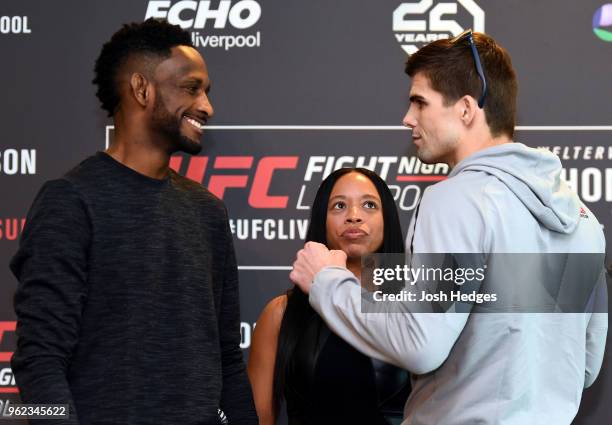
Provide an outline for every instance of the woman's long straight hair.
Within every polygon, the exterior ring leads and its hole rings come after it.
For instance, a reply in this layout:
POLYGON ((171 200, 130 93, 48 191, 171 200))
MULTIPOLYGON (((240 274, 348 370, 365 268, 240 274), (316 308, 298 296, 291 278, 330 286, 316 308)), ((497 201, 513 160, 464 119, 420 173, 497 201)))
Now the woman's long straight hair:
MULTIPOLYGON (((309 227, 305 241, 313 241, 327 245, 326 234, 326 222, 329 198, 336 182, 344 175, 355 172, 364 175, 374 184, 381 199, 384 226, 383 233, 383 241, 378 253, 404 253, 405 247, 396 205, 387 184, 375 172, 362 168, 341 168, 330 174, 321 184, 316 194, 312 207, 309 227)), ((295 286, 287 292, 287 302, 280 329, 277 348, 273 386, 273 399, 275 411, 278 413, 284 394, 291 359, 299 342, 306 324, 313 320, 321 320, 309 304, 308 296, 295 286)))

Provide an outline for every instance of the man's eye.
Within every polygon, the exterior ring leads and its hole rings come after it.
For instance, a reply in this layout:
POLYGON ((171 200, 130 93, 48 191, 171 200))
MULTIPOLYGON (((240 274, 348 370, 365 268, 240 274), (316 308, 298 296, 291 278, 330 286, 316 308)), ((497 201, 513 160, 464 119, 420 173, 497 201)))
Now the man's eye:
POLYGON ((190 86, 192 87, 186 87, 186 90, 191 94, 196 94, 198 90, 198 88, 194 86, 190 86))
POLYGON ((425 105, 425 104, 426 103, 419 99, 416 99, 412 100, 412 102, 418 109, 422 109, 425 105))

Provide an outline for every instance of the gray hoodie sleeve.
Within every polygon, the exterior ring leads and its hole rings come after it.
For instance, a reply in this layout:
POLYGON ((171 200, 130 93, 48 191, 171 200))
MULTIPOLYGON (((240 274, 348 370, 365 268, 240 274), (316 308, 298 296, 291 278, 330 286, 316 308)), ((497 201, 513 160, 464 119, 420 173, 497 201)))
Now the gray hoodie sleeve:
POLYGON ((327 267, 316 275, 310 293, 310 302, 313 307, 324 319, 330 328, 355 348, 367 355, 398 366, 417 374, 423 374, 435 370, 444 362, 468 319, 468 313, 361 313, 361 289, 354 275, 346 269, 337 267, 327 267))
POLYGON ((607 303, 608 297, 605 270, 601 278, 595 298, 596 302, 605 303, 604 305, 597 305, 593 307, 594 312, 590 317, 587 328, 586 337, 585 381, 584 388, 587 388, 593 384, 599 374, 603 361, 606 344, 608 325, 608 313, 601 313, 607 310, 607 303))

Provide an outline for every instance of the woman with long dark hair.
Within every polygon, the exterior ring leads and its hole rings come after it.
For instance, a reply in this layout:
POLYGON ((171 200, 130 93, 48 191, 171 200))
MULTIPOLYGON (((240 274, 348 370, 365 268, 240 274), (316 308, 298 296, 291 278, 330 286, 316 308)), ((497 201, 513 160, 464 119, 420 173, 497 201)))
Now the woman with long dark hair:
MULTIPOLYGON (((331 331, 309 304, 307 295, 295 286, 285 294, 274 299, 267 305, 257 323, 249 358, 248 372, 261 425, 275 425, 282 400, 286 400, 289 425, 361 424, 386 425, 401 422, 403 406, 410 390, 408 373, 391 365, 372 359, 357 351, 331 331)), ((326 244, 331 249, 342 249, 347 255, 347 267, 359 280, 361 276, 361 256, 373 253, 404 253, 404 243, 397 211, 391 192, 384 181, 373 172, 360 168, 342 168, 329 175, 320 186, 312 206, 310 223, 306 240, 326 244)))

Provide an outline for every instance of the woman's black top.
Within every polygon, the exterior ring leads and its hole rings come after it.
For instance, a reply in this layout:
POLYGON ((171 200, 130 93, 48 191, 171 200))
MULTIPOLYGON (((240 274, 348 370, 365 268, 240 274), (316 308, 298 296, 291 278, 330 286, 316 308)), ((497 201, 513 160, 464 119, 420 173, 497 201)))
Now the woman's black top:
POLYGON ((285 395, 289 425, 361 424, 376 425, 386 425, 400 423, 404 405, 410 392, 409 372, 380 361, 372 359, 358 351, 332 332, 318 315, 314 314, 305 326, 302 335, 290 362, 285 384, 285 395))

